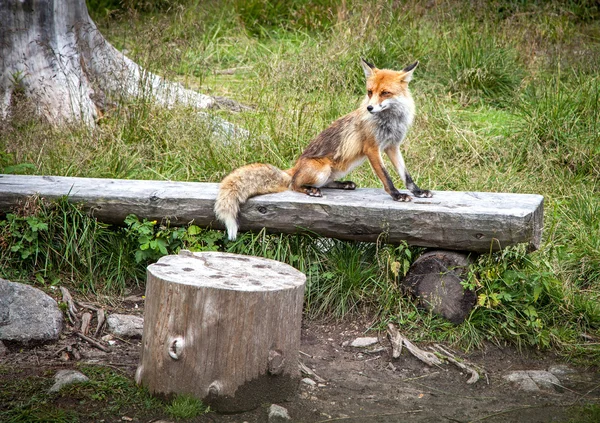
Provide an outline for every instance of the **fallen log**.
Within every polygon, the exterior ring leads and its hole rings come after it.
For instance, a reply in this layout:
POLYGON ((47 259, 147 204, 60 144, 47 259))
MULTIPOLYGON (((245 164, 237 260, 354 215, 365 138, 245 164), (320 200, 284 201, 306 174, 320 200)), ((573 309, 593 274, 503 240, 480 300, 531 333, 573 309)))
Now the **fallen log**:
MULTIPOLYGON (((264 228, 272 232, 293 233, 303 231, 346 240, 375 241, 384 236, 388 242, 406 241, 410 245, 462 251, 487 252, 526 242, 532 250, 540 246, 543 224, 543 196, 531 194, 435 191, 433 198, 416 198, 411 202, 395 202, 381 189, 366 189, 352 191, 324 190, 322 199, 293 192, 263 195, 251 199, 240 210, 240 230, 260 230, 264 228)), ((68 196, 69 201, 79 203, 101 221, 119 224, 131 213, 150 220, 168 219, 171 225, 184 225, 193 221, 195 225, 223 228, 215 219, 213 208, 218 188, 216 183, 128 180, 43 176, 0 175, 0 212, 9 211, 34 194, 50 200, 68 196)))

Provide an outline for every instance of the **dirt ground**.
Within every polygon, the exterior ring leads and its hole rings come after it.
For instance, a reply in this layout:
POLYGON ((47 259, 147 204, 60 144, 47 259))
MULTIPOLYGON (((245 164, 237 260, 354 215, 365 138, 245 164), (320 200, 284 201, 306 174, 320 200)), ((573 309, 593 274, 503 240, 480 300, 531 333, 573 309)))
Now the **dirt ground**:
MULTIPOLYGON (((364 336, 378 336, 373 333, 364 334, 368 325, 359 321, 346 320, 342 322, 304 322, 299 360, 323 380, 314 387, 302 382, 296 396, 278 405, 287 408, 293 422, 341 422, 346 423, 379 422, 557 422, 572 421, 572 406, 600 403, 600 374, 595 368, 584 368, 568 365, 551 355, 532 352, 517 352, 514 348, 489 345, 483 349, 466 355, 456 350, 456 355, 486 371, 476 384, 467 384, 470 375, 450 363, 429 367, 404 350, 398 359, 392 359, 390 344, 385 334, 379 334, 380 342, 370 347, 358 348, 343 346, 344 342, 364 336), (513 370, 549 370, 555 371, 561 383, 558 389, 544 390, 534 393, 520 391, 503 379, 503 375, 513 370)), ((141 339, 116 339, 111 352, 103 352, 66 332, 58 343, 30 349, 13 350, 0 357, 0 381, 33 373, 50 379, 56 370, 76 367, 76 362, 110 366, 133 378, 138 363, 141 339), (65 347, 74 344, 81 358, 66 360, 65 347)), ((232 416, 213 413, 196 418, 195 422, 230 423, 253 423, 266 422, 268 403, 253 411, 232 416)), ((142 303, 133 302, 128 307, 131 314, 142 314, 142 303)), ((133 422, 158 421, 161 416, 140 418, 129 414, 133 422)), ((104 422, 123 421, 124 416, 105 417, 104 422)))

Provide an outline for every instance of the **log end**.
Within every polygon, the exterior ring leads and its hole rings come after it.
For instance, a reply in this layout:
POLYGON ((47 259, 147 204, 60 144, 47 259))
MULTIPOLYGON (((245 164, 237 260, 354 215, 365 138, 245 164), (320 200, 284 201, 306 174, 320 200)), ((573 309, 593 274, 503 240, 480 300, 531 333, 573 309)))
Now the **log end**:
POLYGON ((418 298, 421 305, 439 315, 456 324, 462 323, 469 314, 476 303, 476 294, 472 291, 464 289, 461 283, 466 277, 468 273, 468 268, 472 261, 471 257, 467 254, 456 252, 436 250, 427 252, 422 255, 414 262, 404 280, 403 285, 406 291, 418 298))

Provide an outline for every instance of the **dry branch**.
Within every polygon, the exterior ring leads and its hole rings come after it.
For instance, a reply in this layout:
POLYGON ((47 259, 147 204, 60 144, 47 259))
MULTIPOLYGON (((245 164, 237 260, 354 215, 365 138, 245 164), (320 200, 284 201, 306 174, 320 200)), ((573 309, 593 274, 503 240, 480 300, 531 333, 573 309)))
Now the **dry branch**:
POLYGON ((434 348, 435 349, 444 356, 444 358, 454 364, 461 369, 467 371, 472 376, 467 380, 467 384, 473 384, 477 382, 480 378, 479 373, 474 367, 473 365, 468 365, 464 362, 457 359, 453 354, 449 352, 440 345, 435 343, 434 348))
POLYGON ((92 315, 90 312, 86 312, 82 314, 81 323, 81 328, 80 330, 82 334, 87 336, 89 332, 90 324, 92 319, 92 315))
POLYGON ((97 341, 92 338, 88 337, 77 331, 72 332, 93 346, 105 352, 111 352, 111 350, 97 341))
POLYGON ((299 367, 301 372, 306 375, 312 378, 318 382, 320 383, 324 383, 327 381, 318 375, 311 369, 303 363, 299 361, 299 367))
POLYGON ((75 305, 74 301, 70 293, 66 287, 61 286, 60 289, 63 295, 62 300, 67 306, 67 315, 72 325, 76 325, 79 324, 79 320, 77 316, 77 309, 75 305))
POLYGON ((389 323, 387 332, 389 337, 392 348, 392 358, 399 358, 402 352, 403 338, 400 334, 397 328, 391 323, 389 323))
POLYGON ((430 352, 423 350, 416 346, 400 333, 398 329, 391 322, 388 326, 388 334, 391 342, 393 350, 396 349, 397 357, 393 354, 394 358, 400 357, 401 345, 402 344, 417 358, 421 361, 430 366, 437 365, 441 365, 442 363, 436 355, 430 352), (398 343, 400 343, 400 347, 398 347, 398 343))
POLYGON ((94 337, 98 337, 101 331, 106 319, 104 310, 100 307, 97 311, 97 324, 96 329, 94 333, 94 337))

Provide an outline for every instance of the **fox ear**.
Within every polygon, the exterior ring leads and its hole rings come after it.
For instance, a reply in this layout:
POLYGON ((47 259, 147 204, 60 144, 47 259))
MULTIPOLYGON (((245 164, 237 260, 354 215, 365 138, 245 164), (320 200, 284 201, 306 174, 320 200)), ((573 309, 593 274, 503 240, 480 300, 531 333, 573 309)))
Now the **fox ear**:
POLYGON ((412 75, 414 70, 417 66, 419 63, 418 59, 417 61, 416 61, 412 64, 408 66, 402 70, 403 74, 402 76, 402 80, 408 83, 412 80, 412 75))
POLYGON ((366 78, 370 78, 376 69, 376 67, 372 64, 361 58, 361 65, 363 69, 366 78))

